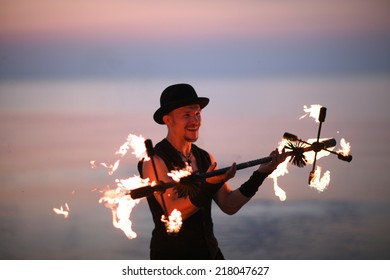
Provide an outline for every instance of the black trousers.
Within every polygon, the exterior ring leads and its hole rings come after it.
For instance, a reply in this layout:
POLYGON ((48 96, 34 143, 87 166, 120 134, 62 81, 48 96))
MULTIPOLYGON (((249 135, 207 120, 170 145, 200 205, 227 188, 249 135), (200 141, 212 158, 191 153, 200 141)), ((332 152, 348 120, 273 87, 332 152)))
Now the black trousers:
POLYGON ((209 253, 199 253, 201 252, 194 253, 190 253, 186 252, 178 253, 177 252, 173 253, 168 251, 165 252, 152 250, 150 252, 150 259, 153 260, 225 260, 224 256, 219 248, 218 247, 218 251, 215 257, 211 257, 209 253))

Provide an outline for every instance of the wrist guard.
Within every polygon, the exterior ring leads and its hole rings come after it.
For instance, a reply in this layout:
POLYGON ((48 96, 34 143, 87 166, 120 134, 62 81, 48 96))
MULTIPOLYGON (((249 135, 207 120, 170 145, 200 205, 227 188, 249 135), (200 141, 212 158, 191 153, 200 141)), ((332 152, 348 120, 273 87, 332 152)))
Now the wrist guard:
POLYGON ((263 182, 269 175, 270 174, 262 173, 255 171, 248 181, 241 185, 241 187, 239 189, 242 195, 247 196, 245 197, 251 198, 256 194, 260 186, 263 182))

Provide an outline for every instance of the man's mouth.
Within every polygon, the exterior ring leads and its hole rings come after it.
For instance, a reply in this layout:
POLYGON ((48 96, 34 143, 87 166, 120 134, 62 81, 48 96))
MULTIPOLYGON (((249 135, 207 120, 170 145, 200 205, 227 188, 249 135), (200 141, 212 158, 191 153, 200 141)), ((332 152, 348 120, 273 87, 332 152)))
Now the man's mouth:
POLYGON ((199 128, 200 127, 190 127, 188 128, 185 129, 191 132, 197 132, 199 128))

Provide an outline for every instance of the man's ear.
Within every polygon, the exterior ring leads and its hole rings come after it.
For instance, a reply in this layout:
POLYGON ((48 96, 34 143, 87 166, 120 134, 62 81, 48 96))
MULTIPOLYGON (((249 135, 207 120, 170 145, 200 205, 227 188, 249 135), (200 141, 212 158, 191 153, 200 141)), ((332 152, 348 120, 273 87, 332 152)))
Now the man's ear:
POLYGON ((171 121, 171 117, 168 115, 164 115, 162 120, 163 120, 164 123, 168 125, 171 121))

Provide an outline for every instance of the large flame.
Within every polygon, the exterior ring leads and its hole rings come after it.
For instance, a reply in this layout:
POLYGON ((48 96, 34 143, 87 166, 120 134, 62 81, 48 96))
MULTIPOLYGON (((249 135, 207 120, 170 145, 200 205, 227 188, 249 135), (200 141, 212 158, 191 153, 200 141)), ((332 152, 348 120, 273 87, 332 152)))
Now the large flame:
MULTIPOLYGON (((148 181, 150 179, 143 179, 138 176, 135 176, 128 179, 117 179, 115 180, 117 188, 105 191, 103 197, 99 199, 99 203, 104 203, 107 208, 111 209, 112 213, 112 222, 114 227, 122 230, 129 239, 137 238, 137 234, 133 231, 130 217, 134 207, 139 204, 140 200, 133 200, 129 194, 130 191, 137 188, 155 184, 148 181)), ((143 135, 137 136, 133 134, 129 134, 126 141, 114 154, 118 157, 114 164, 101 163, 99 164, 107 169, 110 176, 114 174, 117 169, 119 168, 121 159, 127 154, 130 148, 134 151, 131 153, 139 159, 150 160, 147 156, 145 144, 144 145, 145 139, 141 136, 143 135)), ((94 160, 90 162, 92 168, 96 168, 98 166, 94 160)))
MULTIPOLYGON (((112 219, 114 227, 122 230, 129 239, 133 239, 137 237, 137 233, 132 230, 132 222, 130 218, 132 212, 135 206, 139 204, 140 200, 141 199, 133 200, 129 194, 131 190, 149 185, 153 186, 157 183, 152 182, 148 179, 143 179, 138 176, 135 176, 125 180, 121 179, 116 179, 117 188, 112 190, 105 191, 103 196, 99 201, 99 203, 104 203, 107 208, 111 209, 112 213, 112 219)), ((131 148, 134 151, 131 153, 139 159, 150 160, 150 159, 147 155, 145 144, 145 139, 141 136, 129 134, 125 143, 114 154, 120 157, 112 166, 105 163, 99 164, 109 170, 109 175, 113 175, 120 165, 120 159, 126 155, 131 148)), ((163 215, 160 220, 165 224, 168 233, 177 233, 180 231, 182 224, 181 212, 175 209, 168 218, 163 215)), ((168 174, 174 181, 180 181, 181 178, 192 174, 192 167, 188 166, 184 169, 179 171, 172 171, 168 174)), ((95 161, 91 161, 92 168, 96 168, 97 166, 95 161)))
POLYGON ((133 200, 129 194, 130 191, 136 188, 149 185, 149 179, 144 180, 138 176, 133 177, 125 180, 116 180, 117 186, 116 190, 109 190, 105 192, 103 197, 99 201, 99 203, 105 203, 106 207, 112 210, 113 225, 114 227, 122 230, 129 239, 133 239, 137 237, 137 234, 133 231, 132 226, 132 222, 130 218, 133 209, 140 201, 139 199, 133 200))
MULTIPOLYGON (((147 161, 151 159, 147 156, 146 148, 144 143, 146 139, 142 135, 138 136, 133 134, 129 134, 126 141, 114 154, 118 157, 114 163, 115 164, 107 163, 100 163, 99 165, 107 169, 110 176, 114 174, 117 170, 119 168, 121 159, 126 155, 131 147, 133 151, 132 154, 138 159, 143 159, 147 161)), ((91 168, 96 168, 97 166, 96 162, 97 161, 93 160, 89 162, 91 163, 91 168)))
POLYGON ((322 192, 329 186, 330 182, 330 171, 327 170, 321 177, 321 174, 322 170, 320 166, 317 166, 315 171, 310 181, 310 182, 309 186, 319 191, 320 192, 322 192))
MULTIPOLYGON (((288 164, 290 160, 291 157, 287 157, 285 161, 283 163, 279 164, 277 168, 269 177, 273 179, 274 185, 274 191, 276 196, 279 197, 280 201, 284 201, 287 199, 287 195, 285 191, 279 186, 278 181, 278 177, 288 174, 288 164)), ((280 153, 285 146, 287 142, 287 140, 283 139, 279 144, 279 145, 278 149, 280 153)))
POLYGON ((135 157, 139 159, 144 158, 145 161, 150 160, 148 156, 147 155, 145 144, 145 139, 142 135, 138 136, 137 136, 133 134, 129 134, 127 138, 127 140, 119 149, 116 153, 116 155, 120 155, 121 157, 125 156, 130 148, 131 147, 133 151, 132 153, 135 157))

